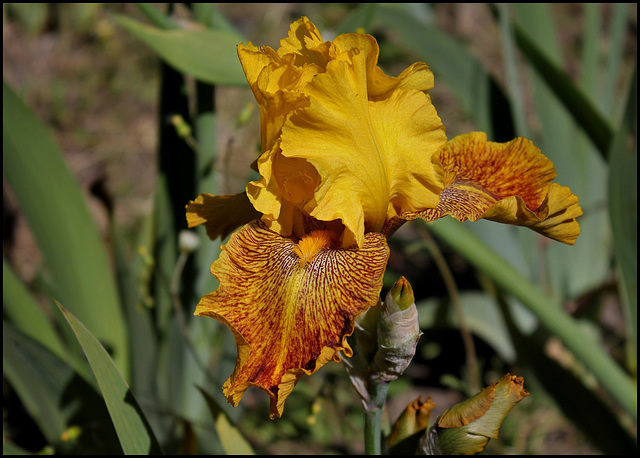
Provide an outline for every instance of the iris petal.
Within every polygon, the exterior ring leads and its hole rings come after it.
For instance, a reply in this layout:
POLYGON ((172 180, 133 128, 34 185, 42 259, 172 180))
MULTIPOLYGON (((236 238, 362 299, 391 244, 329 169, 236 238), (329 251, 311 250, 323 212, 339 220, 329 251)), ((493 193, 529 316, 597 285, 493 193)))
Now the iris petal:
POLYGON ((473 132, 455 138, 447 143, 439 156, 444 170, 446 183, 437 206, 414 212, 406 212, 387 221, 384 232, 388 237, 405 221, 421 218, 428 222, 450 215, 461 221, 469 220, 476 221, 482 218, 503 223, 528 227, 550 238, 573 245, 580 232, 576 218, 583 214, 576 197, 568 188, 552 182, 556 175, 552 164, 529 139, 518 138, 506 143, 487 142, 485 133, 473 132))
POLYGON ((261 216, 254 208, 245 193, 229 195, 217 196, 209 194, 200 194, 195 200, 190 202, 186 207, 186 215, 189 228, 204 224, 208 235, 213 240, 219 236, 224 239, 228 235, 239 227, 261 216))
POLYGON ((378 44, 372 36, 363 34, 342 34, 332 42, 323 42, 317 29, 308 19, 302 18, 292 24, 288 37, 282 40, 277 52, 267 47, 239 46, 239 55, 249 82, 261 108, 262 139, 263 153, 258 162, 261 179, 247 185, 247 194, 270 228, 284 236, 303 236, 296 229, 302 227, 300 219, 305 215, 324 221, 340 220, 346 226, 341 243, 342 247, 362 246, 364 233, 381 231, 386 220, 400 213, 435 205, 443 182, 437 152, 446 141, 444 128, 426 91, 434 86, 433 75, 425 63, 415 63, 397 77, 386 76, 377 64, 379 52, 378 44))
POLYGON ((314 198, 303 209, 315 219, 326 221, 341 219, 346 227, 342 246, 361 245, 366 231, 381 231, 386 220, 397 213, 418 209, 420 205, 437 203, 439 189, 442 185, 442 172, 436 153, 446 140, 444 128, 427 94, 417 90, 394 91, 388 99, 377 101, 368 101, 366 68, 367 56, 362 51, 346 60, 329 61, 326 73, 317 75, 305 89, 310 98, 310 106, 297 111, 283 127, 281 147, 283 156, 304 158, 316 168, 322 180, 316 189, 314 198))
POLYGON ((296 240, 282 237, 271 231, 260 221, 254 221, 232 235, 228 243, 224 246, 219 259, 212 264, 211 271, 220 281, 219 289, 203 297, 194 313, 199 316, 210 316, 224 323, 234 334, 238 348, 238 358, 234 372, 223 387, 228 401, 236 406, 246 389, 253 386, 264 390, 271 398, 270 417, 282 414, 284 401, 300 377, 314 372, 331 360, 341 360, 337 352, 342 351, 349 357, 352 352, 345 338, 353 333, 355 317, 378 302, 384 272, 389 252, 384 235, 376 233, 367 234, 360 250, 348 250, 327 246, 331 238, 321 231, 320 244, 308 242, 300 249, 296 240))

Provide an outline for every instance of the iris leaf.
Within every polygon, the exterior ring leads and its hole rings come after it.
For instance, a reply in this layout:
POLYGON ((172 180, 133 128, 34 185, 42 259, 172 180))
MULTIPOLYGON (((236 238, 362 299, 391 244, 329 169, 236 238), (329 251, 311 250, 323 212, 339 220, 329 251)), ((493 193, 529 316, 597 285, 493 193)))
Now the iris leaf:
POLYGON ((73 372, 68 366, 24 334, 3 322, 3 373, 17 393, 30 415, 39 427, 47 441, 52 444, 57 443, 66 426, 69 413, 64 411, 60 408, 61 395, 73 372))
POLYGON ((509 141, 514 137, 509 104, 500 88, 481 64, 466 48, 463 44, 450 37, 429 20, 427 15, 423 17, 408 10, 408 6, 396 4, 380 4, 376 10, 376 19, 378 23, 390 28, 402 38, 403 42, 425 62, 429 65, 435 74, 436 84, 445 84, 452 89, 466 114, 474 120, 478 129, 485 132, 492 141, 509 141))
POLYGON ((527 58, 538 74, 542 78, 558 99, 562 101, 576 121, 597 147, 602 156, 606 157, 613 135, 613 130, 609 122, 600 112, 592 102, 577 85, 573 83, 567 73, 549 58, 544 52, 542 47, 524 32, 522 27, 515 25, 514 30, 515 38, 519 48, 527 58))
POLYGON ((3 368, 4 374, 50 445, 54 446, 58 454, 72 453, 80 450, 86 454, 122 454, 122 449, 102 397, 96 392, 95 379, 90 375, 83 375, 76 372, 62 360, 38 342, 7 323, 3 323, 3 368), (62 434, 71 426, 80 427, 79 436, 72 441, 66 442, 62 439, 62 434))
MULTIPOLYGON (((637 346, 637 69, 633 76, 624 118, 612 144, 612 148, 609 154, 610 164, 609 189, 609 211, 614 238, 614 246, 620 275, 622 293, 628 324, 631 328, 632 343, 629 347, 635 353, 637 346)), ((635 359, 634 353, 630 358, 635 359)))
POLYGON ((166 62, 178 70, 189 74, 202 81, 214 84, 237 86, 246 86, 246 80, 237 56, 236 47, 243 39, 237 35, 225 30, 197 29, 193 30, 175 29, 160 29, 143 24, 124 16, 114 16, 114 20, 155 51, 166 62))
POLYGON ((15 326, 27 335, 35 339, 63 360, 65 359, 65 348, 63 343, 55 331, 52 323, 36 303, 23 284, 17 277, 3 257, 3 311, 11 320, 15 326))
POLYGON ((534 313, 543 327, 552 334, 558 336, 569 350, 587 366, 607 392, 623 406, 635 419, 637 416, 637 398, 636 385, 593 339, 586 335, 574 320, 563 310, 561 306, 546 296, 534 285, 514 269, 479 238, 474 235, 462 224, 452 218, 443 218, 426 226, 438 237, 453 247, 477 268, 484 272, 503 289, 518 299, 534 313))
POLYGON ((113 362, 104 348, 85 326, 71 313, 58 303, 58 307, 73 330, 90 364, 104 398, 123 450, 125 454, 141 454, 162 453, 153 433, 146 420, 144 415, 121 373, 113 362))
POLYGON ((225 452, 230 455, 251 455, 255 454, 251 446, 246 440, 240 431, 229 419, 213 397, 212 397, 202 388, 198 387, 199 391, 205 399, 208 407, 214 419, 218 435, 225 452))
POLYGON ((62 154, 51 135, 43 125, 7 84, 3 81, 3 161, 4 173, 33 232, 46 263, 55 297, 66 304, 113 352, 114 358, 121 370, 128 374, 127 341, 126 332, 115 285, 105 250, 94 222, 87 208, 80 188, 68 169, 62 154))

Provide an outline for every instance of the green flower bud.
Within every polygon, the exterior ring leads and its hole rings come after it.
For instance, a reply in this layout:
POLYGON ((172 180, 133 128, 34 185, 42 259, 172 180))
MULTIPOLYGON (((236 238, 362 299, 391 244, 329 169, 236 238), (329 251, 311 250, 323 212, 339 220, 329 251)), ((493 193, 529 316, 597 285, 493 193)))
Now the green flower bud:
POLYGON ((411 286, 409 282, 402 276, 393 286, 390 292, 393 302, 398 306, 401 311, 405 310, 415 303, 415 297, 411 286))
POLYGON ((381 309, 377 333, 378 349, 371 365, 372 379, 378 382, 388 383, 402 374, 408 366, 414 356, 417 343, 422 333, 421 333, 418 322, 418 315, 411 286, 405 278, 401 277, 387 295, 381 309))
POLYGON ((181 115, 177 114, 171 117, 171 122, 176 130, 176 132, 180 138, 186 138, 191 136, 191 128, 184 119, 181 115))
POLYGON ((498 437, 498 432, 503 420, 512 408, 521 400, 529 394, 523 387, 523 378, 507 374, 498 381, 481 391, 475 396, 455 405, 440 416, 436 426, 432 427, 420 442, 419 454, 476 454, 483 451, 490 439, 498 437))
POLYGON ((431 411, 436 406, 429 396, 424 403, 420 396, 408 405, 393 425, 388 441, 389 447, 396 447, 392 454, 396 453, 405 454, 410 451, 414 452, 417 447, 419 436, 415 437, 417 433, 424 432, 429 423, 431 411), (414 445, 407 444, 408 442, 414 445))

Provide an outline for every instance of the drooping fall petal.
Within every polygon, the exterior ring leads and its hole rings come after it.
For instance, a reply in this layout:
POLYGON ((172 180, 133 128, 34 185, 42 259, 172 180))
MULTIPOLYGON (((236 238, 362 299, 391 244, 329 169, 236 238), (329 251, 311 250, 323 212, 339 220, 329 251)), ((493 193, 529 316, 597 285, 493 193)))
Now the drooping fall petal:
POLYGON ((474 132, 453 138, 443 147, 440 158, 445 174, 445 185, 440 194, 439 204, 420 212, 406 213, 387 223, 386 234, 390 233, 405 220, 421 218, 429 222, 449 214, 460 221, 470 220, 475 221, 482 218, 508 224, 526 226, 546 236, 568 244, 573 244, 580 231, 576 218, 582 214, 577 198, 569 189, 552 182, 556 176, 552 163, 527 138, 518 138, 506 143, 488 142, 483 132, 474 132))
POLYGON ((312 373, 331 360, 341 360, 337 352, 342 351, 349 357, 352 351, 345 338, 353 332, 355 318, 378 301, 389 250, 384 236, 377 233, 367 234, 360 250, 346 250, 333 247, 335 235, 329 231, 313 232, 301 241, 282 237, 266 228, 262 222, 254 221, 232 235, 228 243, 224 246, 219 259, 212 264, 211 271, 220 281, 219 289, 203 297, 194 313, 199 316, 210 316, 224 323, 234 334, 238 348, 238 358, 235 370, 223 388, 228 401, 236 406, 248 387, 254 386, 264 390, 271 398, 270 417, 282 414, 285 400, 301 376, 312 373))

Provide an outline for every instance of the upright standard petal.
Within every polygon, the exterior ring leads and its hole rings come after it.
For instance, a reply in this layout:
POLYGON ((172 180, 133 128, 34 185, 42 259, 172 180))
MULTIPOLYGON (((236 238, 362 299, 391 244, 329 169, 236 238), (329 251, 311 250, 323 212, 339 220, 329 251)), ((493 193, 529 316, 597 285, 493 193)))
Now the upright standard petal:
POLYGON ((288 37, 282 40, 277 52, 267 47, 259 49, 250 45, 238 47, 240 59, 261 111, 263 153, 258 162, 261 179, 247 185, 247 194, 270 228, 284 236, 300 236, 301 218, 309 216, 322 221, 341 221, 345 228, 341 242, 341 247, 362 246, 365 232, 381 232, 386 220, 402 212, 415 211, 422 205, 436 205, 443 175, 437 153, 446 140, 443 126, 426 91, 433 87, 433 74, 424 63, 416 63, 396 77, 386 76, 377 64, 379 48, 373 36, 362 34, 342 34, 332 42, 323 42, 317 29, 306 17, 292 23, 288 37))
POLYGON ((211 271, 220 281, 219 289, 203 297, 194 313, 199 316, 210 316, 224 323, 234 334, 238 348, 238 357, 235 370, 223 387, 228 401, 236 406, 248 387, 255 386, 266 392, 271 398, 270 417, 281 416, 285 400, 299 379, 306 374, 312 374, 327 362, 341 360, 337 352, 342 351, 349 357, 352 353, 346 339, 353 331, 355 318, 378 301, 384 272, 389 252, 384 236, 377 233, 366 234, 362 248, 356 251, 335 248, 335 232, 323 230, 312 232, 301 240, 285 238, 271 231, 261 221, 255 221, 233 234, 223 249, 218 260, 212 264, 211 271))
MULTIPOLYGON (((313 198, 302 208, 306 213, 322 221, 341 220, 346 227, 341 246, 361 245, 365 233, 369 231, 380 232, 388 218, 398 213, 417 209, 419 204, 437 204, 439 189, 442 185, 442 173, 437 153, 446 140, 444 128, 427 94, 415 89, 394 91, 387 99, 371 101, 368 96, 368 57, 362 49, 373 49, 371 45, 337 54, 336 60, 329 62, 325 73, 319 74, 304 88, 310 99, 310 106, 295 112, 283 126, 281 148, 283 156, 290 158, 303 158, 316 168, 321 179, 313 198)), ((429 72, 426 68, 419 67, 416 72, 429 72)), ((355 36, 366 42, 368 36, 355 36)))

